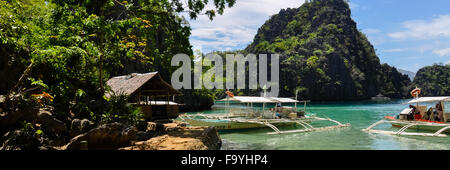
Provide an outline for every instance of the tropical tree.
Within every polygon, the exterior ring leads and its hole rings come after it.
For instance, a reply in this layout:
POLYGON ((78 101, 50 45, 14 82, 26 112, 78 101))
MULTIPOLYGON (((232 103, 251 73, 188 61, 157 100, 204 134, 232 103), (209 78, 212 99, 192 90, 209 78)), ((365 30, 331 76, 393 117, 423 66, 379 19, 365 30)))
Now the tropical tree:
MULTIPOLYGON (((41 90, 53 95, 55 111, 63 116, 67 115, 70 111, 87 113, 87 115, 102 114, 107 110, 107 102, 103 97, 106 90, 105 81, 112 76, 137 72, 160 71, 166 79, 175 68, 170 67, 170 59, 177 53, 193 54, 189 40, 191 29, 187 20, 184 16, 186 12, 191 19, 195 19, 200 15, 207 15, 211 20, 218 14, 223 14, 225 7, 231 7, 235 4, 235 0, 216 0, 212 1, 204 0, 132 0, 128 1, 110 0, 53 0, 49 1, 41 0, 0 0, 0 15, 1 65, 14 70, 7 82, 2 84, 2 93, 6 93, 6 89, 12 93, 20 92, 25 88, 31 88, 37 81, 49 88, 41 90), (212 8, 207 8, 210 3, 212 8)), ((2 69, 0 74, 4 75, 11 74, 10 70, 2 69)))

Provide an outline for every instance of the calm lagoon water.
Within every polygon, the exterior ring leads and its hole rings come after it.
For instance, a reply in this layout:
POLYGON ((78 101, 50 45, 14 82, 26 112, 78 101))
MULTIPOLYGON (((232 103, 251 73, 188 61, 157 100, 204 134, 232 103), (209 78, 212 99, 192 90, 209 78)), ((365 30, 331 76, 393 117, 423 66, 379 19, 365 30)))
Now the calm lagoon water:
MULTIPOLYGON (((450 149, 450 138, 424 137, 397 136, 377 134, 369 134, 360 130, 366 128, 384 117, 388 115, 395 115, 408 106, 404 104, 408 100, 392 100, 381 102, 370 101, 352 102, 337 102, 309 103, 307 106, 307 112, 316 114, 320 117, 328 117, 344 123, 350 123, 351 127, 328 131, 275 135, 267 135, 266 133, 272 130, 268 128, 260 129, 219 132, 223 142, 222 150, 233 150, 237 149, 248 150, 446 150, 450 149)), ((218 113, 223 112, 223 103, 216 103, 213 110, 205 111, 202 113, 218 113)), ((391 130, 398 130, 398 128, 393 127, 389 124, 378 125, 376 129, 391 130)), ((313 125, 327 125, 319 123, 313 125)))

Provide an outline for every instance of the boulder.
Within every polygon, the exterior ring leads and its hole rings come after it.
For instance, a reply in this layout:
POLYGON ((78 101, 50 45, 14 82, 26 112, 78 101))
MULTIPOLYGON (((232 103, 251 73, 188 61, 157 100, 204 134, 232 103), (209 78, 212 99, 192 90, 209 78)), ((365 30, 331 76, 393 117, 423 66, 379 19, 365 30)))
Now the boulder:
POLYGON ((180 127, 176 129, 170 129, 174 131, 169 131, 164 135, 156 137, 150 138, 149 140, 143 141, 135 142, 133 146, 125 147, 119 150, 216 150, 220 149, 222 143, 216 127, 180 127))
POLYGON ((138 131, 135 138, 135 141, 144 141, 149 140, 149 139, 159 135, 159 133, 150 131, 138 131))
POLYGON ((95 128, 95 123, 86 119, 81 119, 83 120, 78 119, 74 119, 71 123, 70 132, 70 138, 72 138, 79 135, 83 133, 85 133, 94 128, 95 128))
POLYGON ((153 122, 147 122, 147 126, 146 131, 156 131, 157 127, 157 123, 153 122))
POLYGON ((67 131, 67 127, 66 127, 65 123, 53 117, 51 112, 48 111, 43 109, 40 109, 38 114, 37 115, 36 123, 40 124, 41 127, 43 131, 48 133, 55 134, 59 134, 67 131))
POLYGON ((179 121, 173 121, 168 123, 152 122, 147 122, 147 127, 145 131, 160 132, 165 132, 176 131, 183 127, 186 127, 186 123, 179 121))
POLYGON ((0 129, 7 129, 14 127, 21 127, 24 121, 30 122, 36 119, 37 115, 39 111, 39 106, 34 100, 27 98, 23 95, 21 94, 17 94, 15 95, 11 95, 10 98, 6 99, 3 96, 2 110, 0 113, 0 129))
POLYGON ((194 138, 189 138, 175 137, 167 135, 162 135, 164 136, 159 136, 146 141, 144 141, 136 142, 134 146, 122 148, 119 150, 208 150, 207 146, 203 144, 201 140, 194 138))
POLYGON ((164 131, 168 132, 175 131, 176 131, 182 128, 181 126, 180 126, 176 123, 167 123, 163 125, 164 127, 164 131))
POLYGON ((79 135, 71 139, 70 142, 62 149, 71 150, 78 150, 82 149, 82 144, 81 146, 82 141, 86 141, 88 149, 93 150, 107 150, 116 149, 125 146, 129 146, 131 142, 135 138, 137 131, 135 127, 126 126, 122 124, 116 122, 116 123, 105 124, 100 126, 85 133, 79 135))
POLYGON ((37 134, 33 132, 29 132, 21 130, 14 130, 16 131, 11 131, 6 133, 2 138, 4 139, 0 147, 0 150, 38 150, 42 145, 42 140, 37 134))
POLYGON ((209 126, 211 127, 209 127, 203 131, 201 136, 200 137, 200 138, 204 144, 208 147, 209 150, 218 150, 221 148, 222 142, 217 130, 215 127, 209 126))
POLYGON ((8 112, 0 112, 0 128, 7 128, 15 126, 20 126, 22 125, 24 121, 30 122, 36 119, 39 109, 37 108, 29 108, 27 109, 17 109, 16 111, 8 112))
POLYGON ((165 131, 165 127, 164 124, 152 122, 147 122, 147 126, 146 131, 149 132, 147 131, 156 132, 161 132, 165 131))

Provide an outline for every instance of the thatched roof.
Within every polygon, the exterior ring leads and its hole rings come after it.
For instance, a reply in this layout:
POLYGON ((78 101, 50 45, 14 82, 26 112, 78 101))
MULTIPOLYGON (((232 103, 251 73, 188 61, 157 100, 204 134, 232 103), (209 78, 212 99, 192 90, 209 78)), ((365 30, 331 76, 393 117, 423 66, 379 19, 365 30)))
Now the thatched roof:
MULTIPOLYGON (((153 72, 144 74, 134 73, 129 75, 123 76, 114 77, 107 81, 106 84, 111 87, 112 93, 118 94, 135 95, 140 92, 142 96, 172 96, 183 95, 175 89, 161 78, 160 74, 157 72, 153 72)), ((106 97, 108 97, 112 94, 107 92, 106 97)))

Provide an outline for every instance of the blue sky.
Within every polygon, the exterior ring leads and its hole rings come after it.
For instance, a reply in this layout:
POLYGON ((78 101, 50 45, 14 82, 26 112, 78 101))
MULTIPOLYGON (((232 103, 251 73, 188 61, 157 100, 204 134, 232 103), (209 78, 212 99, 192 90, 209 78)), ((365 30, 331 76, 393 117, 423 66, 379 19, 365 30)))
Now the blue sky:
MULTIPOLYGON (((350 5, 352 9, 352 17, 358 24, 358 28, 367 35, 372 44, 373 44, 382 63, 387 63, 398 68, 415 72, 422 67, 436 63, 450 63, 450 0, 351 0, 350 5)), ((204 52, 243 49, 252 41, 259 27, 272 15, 278 13, 280 9, 291 7, 292 8, 299 7, 305 0, 236 0, 237 2, 234 7, 225 10, 224 15, 218 16, 211 22, 206 16, 202 16, 195 20, 191 20, 192 33, 190 40, 195 49, 204 52)))

